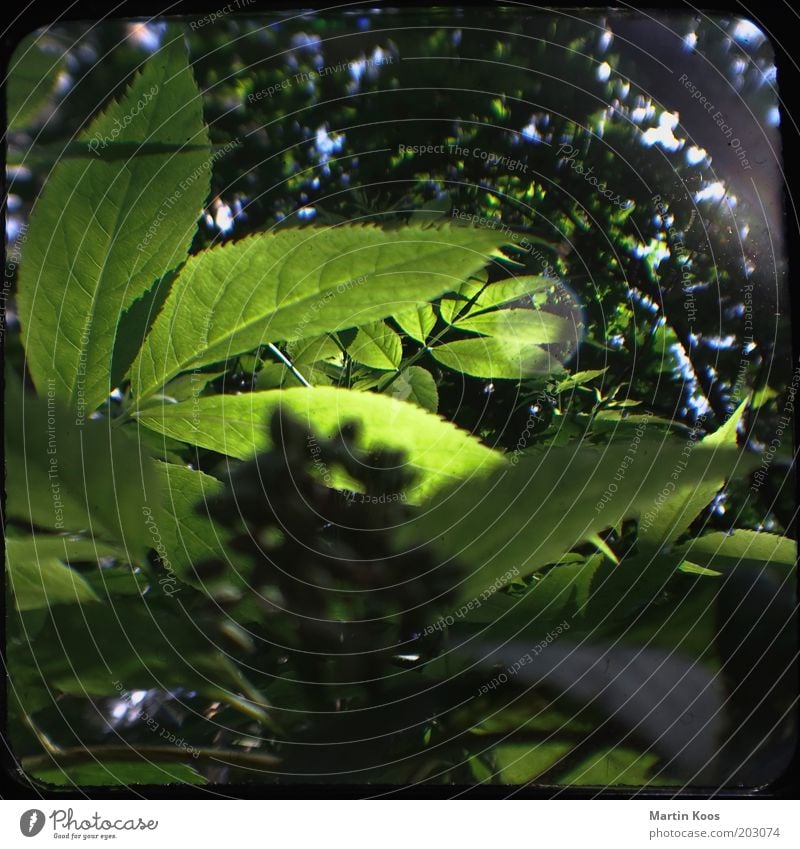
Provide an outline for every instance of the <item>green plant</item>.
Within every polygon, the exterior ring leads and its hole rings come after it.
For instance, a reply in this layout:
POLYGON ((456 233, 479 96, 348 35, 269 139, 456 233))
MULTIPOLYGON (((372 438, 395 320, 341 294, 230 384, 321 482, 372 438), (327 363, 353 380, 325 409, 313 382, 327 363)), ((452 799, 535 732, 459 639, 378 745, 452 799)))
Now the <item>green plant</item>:
MULTIPOLYGON (((372 224, 282 228, 194 251, 197 217, 208 196, 212 148, 180 33, 161 49, 58 163, 32 213, 17 287, 28 392, 11 370, 7 377, 7 566, 15 612, 9 635, 12 743, 28 775, 52 783, 205 782, 220 761, 235 780, 315 777, 323 780, 594 783, 611 768, 623 783, 678 783, 706 768, 709 782, 723 779, 743 747, 757 758, 763 747, 742 719, 733 749, 730 720, 717 727, 705 762, 681 755, 686 740, 665 734, 676 716, 651 703, 655 723, 641 728, 624 710, 624 695, 596 704, 595 689, 571 692, 556 669, 586 670, 586 647, 678 653, 677 669, 700 666, 709 678, 724 665, 727 615, 741 598, 726 591, 726 576, 773 570, 782 593, 790 585, 795 543, 785 537, 751 530, 703 533, 703 511, 727 484, 753 466, 736 442, 747 401, 709 436, 638 410, 640 402, 597 387, 605 368, 569 373, 569 358, 585 330, 555 277, 529 274, 508 232, 437 222, 435 211, 390 228, 372 224), (134 728, 128 748, 107 745, 99 734, 70 739, 69 713, 132 692, 182 693, 185 746, 153 744, 153 728, 134 728), (552 421, 510 449, 501 427, 474 434, 454 424, 439 391, 451 377, 514 384, 517 402, 546 397, 552 421), (533 645, 550 645, 560 624, 558 650, 520 662, 533 645), (597 732, 611 716, 614 733, 597 732)), ((722 695, 698 713, 693 729, 722 711, 722 695)), ((791 732, 779 725, 765 746, 783 745, 791 732)), ((676 715, 691 716, 691 698, 676 715)))

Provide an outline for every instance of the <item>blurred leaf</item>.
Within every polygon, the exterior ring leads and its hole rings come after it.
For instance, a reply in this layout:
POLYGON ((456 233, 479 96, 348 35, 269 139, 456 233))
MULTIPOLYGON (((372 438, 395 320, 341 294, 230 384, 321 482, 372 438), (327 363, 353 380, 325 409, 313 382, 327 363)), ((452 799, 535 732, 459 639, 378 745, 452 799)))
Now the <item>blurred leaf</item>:
POLYGON ((10 517, 34 526, 93 534, 96 539, 116 543, 128 560, 140 560, 148 549, 143 506, 157 503, 158 496, 152 460, 147 452, 108 420, 88 420, 78 423, 75 415, 53 398, 35 398, 22 395, 15 381, 6 379, 7 512, 10 517))
POLYGON ((728 533, 715 532, 691 540, 676 548, 677 554, 702 567, 723 571, 741 565, 763 568, 764 566, 785 567, 778 570, 787 577, 792 573, 797 561, 797 545, 795 540, 766 532, 759 532, 743 529, 738 529, 728 533))
POLYGON ((699 441, 693 433, 684 443, 684 450, 671 467, 669 480, 665 480, 665 497, 658 501, 654 500, 649 510, 645 511, 639 532, 639 544, 652 548, 671 543, 678 539, 734 473, 742 474, 755 462, 753 458, 738 451, 724 449, 735 449, 737 444, 736 431, 747 404, 744 400, 718 430, 699 441))
POLYGON ((40 43, 41 37, 31 34, 21 40, 14 50, 7 67, 6 88, 8 125, 14 131, 27 126, 36 118, 54 92, 59 77, 65 66, 65 57, 57 53, 41 49, 40 43))
POLYGON ((656 769, 659 759, 655 754, 638 752, 634 749, 619 747, 605 749, 591 756, 559 777, 559 782, 568 785, 605 787, 622 785, 638 787, 675 785, 676 781, 666 777, 659 777, 656 769))
MULTIPOLYGON (((97 595, 80 574, 61 561, 69 559, 68 547, 62 543, 60 552, 57 545, 47 541, 39 546, 34 538, 18 539, 6 539, 6 564, 10 586, 17 609, 21 611, 43 608, 62 603, 98 602, 97 595)), ((86 559, 79 551, 72 551, 73 556, 86 559)))
MULTIPOLYGON (((206 784, 206 780, 193 768, 185 764, 170 762, 143 761, 139 762, 121 761, 99 761, 60 768, 56 766, 45 770, 38 770, 31 774, 34 779, 54 786, 67 787, 122 786, 179 784, 198 785, 206 784)), ((187 753, 187 760, 191 759, 191 753, 187 753)))
MULTIPOLYGON (((477 596, 509 569, 518 569, 522 576, 534 573, 600 531, 618 525, 625 518, 638 516, 661 491, 682 451, 682 441, 644 435, 635 458, 618 484, 614 479, 628 451, 627 444, 597 447, 583 443, 576 446, 550 446, 546 450, 525 452, 516 459, 519 464, 507 466, 490 476, 463 482, 438 494, 419 517, 408 523, 399 533, 399 544, 413 546, 418 539, 431 540, 443 558, 458 558, 469 565, 473 573, 458 591, 461 599, 477 596), (611 484, 613 496, 603 502, 611 484)), ((711 458, 716 464, 730 463, 735 450, 697 445, 693 453, 695 462, 683 473, 686 486, 705 475, 711 458)))
POLYGON ((573 748, 573 744, 555 741, 538 743, 510 744, 499 745, 493 749, 496 766, 499 773, 497 777, 503 785, 515 785, 524 784, 536 778, 555 764, 573 748))
POLYGON ((430 225, 449 213, 452 205, 449 197, 446 196, 441 198, 437 198, 427 202, 418 209, 413 212, 409 219, 409 224, 419 224, 424 226, 426 223, 430 225))
POLYGON ((87 605, 76 618, 74 608, 61 606, 53 609, 51 618, 36 644, 18 651, 16 662, 21 663, 25 654, 32 658, 40 678, 37 686, 52 688, 77 696, 114 696, 121 690, 186 687, 228 703, 265 722, 264 700, 248 683, 234 663, 218 649, 211 634, 178 603, 179 593, 168 599, 128 598, 114 600, 113 605, 87 605))

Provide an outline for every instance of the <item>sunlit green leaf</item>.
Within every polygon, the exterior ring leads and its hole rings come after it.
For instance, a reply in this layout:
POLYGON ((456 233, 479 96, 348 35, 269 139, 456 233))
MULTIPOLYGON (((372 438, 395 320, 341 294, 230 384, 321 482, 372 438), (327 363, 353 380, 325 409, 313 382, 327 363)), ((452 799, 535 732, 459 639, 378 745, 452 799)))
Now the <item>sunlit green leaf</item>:
POLYGON ((148 396, 180 372, 250 351, 269 342, 292 340, 362 325, 391 315, 399 303, 433 299, 485 264, 488 258, 499 253, 503 238, 494 232, 444 226, 433 228, 410 227, 385 231, 372 226, 352 225, 331 228, 288 229, 256 235, 206 251, 188 260, 130 372, 136 396, 148 396))
POLYGON ((122 313, 168 271, 183 263, 208 191, 208 135, 202 117, 202 101, 189 69, 182 35, 174 32, 161 49, 149 59, 119 101, 113 102, 79 137, 95 156, 64 159, 55 167, 34 207, 20 265, 18 304, 28 366, 38 389, 43 393, 51 379, 57 395, 88 416, 112 391, 110 376, 116 331, 122 313), (154 154, 138 150, 142 143, 162 143, 173 149, 154 154), (111 155, 118 145, 127 145, 131 150, 120 159, 111 155), (166 203, 172 195, 180 202, 166 203))
POLYGON ((391 396, 399 400, 412 402, 429 411, 436 412, 438 408, 438 391, 435 381, 430 373, 426 369, 416 366, 412 366, 402 372, 390 386, 388 392, 391 396))
POLYGON ((289 343, 286 348, 286 352, 294 365, 299 366, 327 360, 341 358, 341 349, 329 335, 324 334, 289 343))
POLYGON ((496 467, 503 462, 502 455, 486 447, 469 434, 413 404, 369 392, 356 392, 330 387, 318 387, 311 389, 293 389, 204 397, 193 403, 173 404, 141 412, 137 418, 142 425, 176 438, 183 438, 218 452, 243 459, 249 459, 269 445, 266 423, 274 410, 284 406, 322 436, 331 436, 346 422, 355 421, 362 427, 358 446, 371 450, 386 446, 402 450, 407 454, 409 466, 417 472, 418 480, 408 495, 408 501, 419 500, 449 481, 464 479, 496 467))
POLYGON ((527 344, 544 344, 564 341, 575 335, 566 319, 544 310, 522 309, 504 309, 474 315, 459 321, 457 326, 462 329, 506 340, 511 339, 527 344))
POLYGON ((563 367, 557 359, 545 349, 522 339, 482 337, 479 338, 459 340, 434 347, 430 350, 434 358, 443 365, 453 370, 477 377, 493 379, 513 379, 518 380, 535 375, 563 372, 563 367))
POLYGON ((440 300, 439 307, 440 316, 447 322, 451 323, 463 312, 467 311, 466 309, 470 303, 474 304, 476 296, 485 288, 485 283, 474 279, 467 279, 440 300))
MULTIPOLYGON (((512 463, 489 477, 476 479, 439 493, 420 516, 399 531, 399 543, 411 546, 416 539, 434 540, 442 556, 458 558, 470 566, 470 576, 459 589, 459 598, 476 597, 508 570, 517 569, 522 576, 535 572, 603 529, 617 526, 624 518, 639 516, 662 490, 682 449, 681 440, 643 437, 633 464, 629 464, 619 482, 614 479, 628 451, 627 445, 596 447, 585 443, 530 452, 512 458, 512 463)), ((696 447, 697 463, 685 472, 687 485, 702 476, 711 456, 718 463, 731 462, 734 449, 696 447)))
POLYGON ((348 353, 355 361, 374 369, 385 370, 393 370, 399 367, 402 357, 402 343, 400 338, 384 321, 367 324, 360 327, 355 339, 348 349, 348 353))
POLYGON ((157 514, 156 525, 168 564, 181 579, 195 582, 191 567, 207 559, 223 556, 226 550, 227 532, 211 520, 204 509, 205 501, 222 492, 223 484, 214 477, 184 466, 160 462, 155 464, 156 479, 161 493, 161 506, 157 514))
POLYGON ((484 288, 478 297, 476 307, 471 311, 475 313, 490 308, 505 305, 513 301, 520 301, 522 306, 532 306, 531 298, 537 293, 545 291, 554 286, 556 282, 551 278, 543 276, 531 276, 521 275, 492 283, 484 288))
POLYGON ((436 323, 436 318, 433 308, 430 304, 421 304, 393 313, 392 317, 406 334, 413 339, 424 344, 436 323))

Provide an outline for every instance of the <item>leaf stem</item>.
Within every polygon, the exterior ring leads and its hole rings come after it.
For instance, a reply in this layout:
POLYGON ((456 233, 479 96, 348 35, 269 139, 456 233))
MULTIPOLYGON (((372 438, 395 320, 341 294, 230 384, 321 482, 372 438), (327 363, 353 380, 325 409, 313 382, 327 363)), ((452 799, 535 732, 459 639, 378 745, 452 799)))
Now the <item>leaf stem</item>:
POLYGON ((267 348, 283 362, 293 375, 296 378, 307 388, 312 388, 312 386, 296 368, 290 359, 276 346, 272 343, 268 343, 267 348))

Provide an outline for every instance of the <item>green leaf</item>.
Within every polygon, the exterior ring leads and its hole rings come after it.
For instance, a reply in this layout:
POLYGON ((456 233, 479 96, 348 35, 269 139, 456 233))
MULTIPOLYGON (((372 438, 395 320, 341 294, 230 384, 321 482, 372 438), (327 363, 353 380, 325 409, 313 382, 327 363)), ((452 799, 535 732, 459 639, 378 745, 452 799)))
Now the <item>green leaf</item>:
POLYGON ((478 295, 485 286, 485 281, 482 282, 474 279, 469 279, 460 284, 450 293, 439 302, 439 311, 441 316, 447 323, 451 324, 459 314, 467 305, 471 301, 478 295))
POLYGON ((135 394, 141 398, 152 394, 181 371, 231 358, 270 342, 287 341, 362 325, 390 316, 399 302, 430 300, 485 264, 488 257, 497 256, 504 237, 490 231, 444 226, 437 228, 408 227, 385 231, 369 225, 348 225, 334 228, 290 228, 254 236, 205 251, 188 260, 130 372, 135 394), (199 313, 207 318, 198 323, 199 313))
POLYGON ((524 784, 534 779, 554 765, 573 748, 573 743, 552 741, 539 743, 505 744, 497 746, 493 750, 500 782, 505 785, 515 785, 524 784))
POLYGON ((661 776, 650 777, 659 762, 658 754, 644 753, 628 748, 613 747, 604 749, 600 752, 592 755, 559 778, 559 784, 580 786, 595 785, 601 787, 623 785, 636 787, 649 786, 670 786, 676 784, 675 780, 661 776))
POLYGON ((457 618, 456 627, 460 634, 463 630, 474 633, 478 625, 482 638, 501 643, 510 639, 525 638, 534 643, 559 629, 564 630, 574 627, 576 618, 581 615, 590 596, 590 589, 602 561, 600 557, 593 557, 587 561, 555 566, 536 582, 521 596, 502 593, 494 593, 484 600, 487 589, 475 597, 479 603, 475 610, 457 618))
MULTIPOLYGON (((489 477, 481 477, 441 491, 426 506, 426 510, 398 532, 397 542, 401 549, 417 545, 420 540, 431 541, 442 557, 462 560, 472 572, 459 589, 460 599, 476 597, 508 570, 517 569, 521 576, 531 574, 559 558, 600 531, 618 525, 623 519, 638 516, 663 488, 682 449, 682 441, 644 435, 633 463, 629 463, 619 483, 614 479, 628 451, 628 445, 611 445, 600 448, 583 443, 573 446, 549 446, 546 451, 533 451, 512 457, 512 462, 489 477), (611 498, 604 499, 611 486, 616 487, 611 498)), ((733 449, 696 447, 697 460, 707 463, 711 454, 720 462, 732 460, 733 449)), ((701 462, 685 472, 687 483, 702 474, 701 462)))
POLYGON ((178 377, 171 381, 164 389, 164 395, 176 401, 184 401, 200 395, 204 390, 207 384, 224 375, 225 371, 207 372, 195 371, 178 377))
POLYGON ((529 276, 523 275, 496 282, 487 286, 480 295, 473 313, 490 308, 501 306, 513 301, 522 301, 527 306, 532 306, 532 298, 536 293, 545 291, 553 287, 556 281, 549 277, 543 276, 529 276))
POLYGON ((54 92, 58 78, 65 66, 65 58, 56 51, 49 52, 41 49, 42 37, 32 34, 25 37, 15 48, 8 66, 6 87, 8 124, 11 129, 16 130, 27 126, 35 119, 54 92))
POLYGON ((112 603, 117 598, 124 596, 139 596, 146 592, 150 586, 150 580, 143 570, 123 563, 119 563, 107 568, 100 568, 88 573, 84 573, 85 580, 90 585, 101 601, 108 601, 112 603))
POLYGON ((282 406, 291 411, 312 429, 323 436, 331 436, 345 423, 355 421, 362 427, 357 446, 369 450, 387 447, 403 450, 407 455, 409 465, 417 471, 419 479, 408 494, 408 501, 420 500, 449 481, 465 479, 496 467, 503 462, 502 455, 486 447, 469 434, 419 407, 383 395, 324 387, 264 391, 240 395, 205 396, 193 404, 185 403, 144 410, 136 416, 140 424, 167 435, 190 440, 199 445, 230 456, 247 459, 269 446, 266 422, 274 410, 282 406))
POLYGON ((409 221, 414 224, 431 225, 444 216, 449 213, 452 205, 450 198, 446 197, 434 199, 425 203, 411 214, 409 221))
POLYGON ((752 400, 752 409, 756 410, 768 403, 769 401, 778 396, 779 393, 773 388, 768 385, 764 385, 761 389, 755 391, 752 400))
POLYGON ((492 379, 513 379, 518 380, 535 375, 555 373, 563 371, 563 366, 553 355, 538 345, 529 343, 521 339, 481 337, 456 341, 437 346, 431 349, 432 356, 441 364, 453 370, 477 377, 492 379))
POLYGON ((720 577, 723 573, 703 567, 686 560, 684 560, 678 568, 680 572, 708 577, 720 577))
POLYGON ((265 719, 264 700, 248 683, 238 668, 216 646, 214 632, 177 603, 177 598, 127 597, 115 600, 113 605, 88 605, 82 608, 80 617, 75 616, 74 609, 62 606, 54 608, 39 641, 27 648, 23 647, 16 663, 24 663, 26 657, 33 657, 40 677, 38 685, 81 697, 117 695, 122 690, 187 687, 228 703, 254 717, 265 719), (257 703, 244 702, 241 693, 257 703))
MULTIPOLYGON (((64 563, 72 559, 94 559, 102 554, 93 554, 94 544, 85 541, 73 542, 65 538, 42 538, 41 542, 34 537, 21 538, 7 538, 6 543, 6 563, 10 586, 17 609, 23 611, 49 607, 58 604, 70 604, 99 601, 98 597, 82 575, 64 563)), ((100 544, 99 552, 105 548, 100 544)))
POLYGON ((161 492, 161 506, 158 512, 156 525, 170 566, 181 579, 197 585, 197 580, 191 570, 193 565, 208 559, 224 557, 229 534, 226 530, 198 510, 209 499, 219 494, 224 488, 223 484, 212 476, 175 464, 157 462, 155 466, 156 479, 161 492))
POLYGON ((694 431, 683 443, 683 452, 670 470, 670 480, 664 483, 670 490, 663 499, 653 502, 645 512, 639 530, 639 543, 651 549, 674 542, 683 534, 724 485, 725 481, 737 472, 744 475, 754 462, 753 458, 736 451, 714 450, 728 448, 735 449, 737 444, 736 429, 747 404, 745 400, 718 430, 699 441, 694 431), (707 450, 697 451, 700 446, 707 450))
POLYGON ((557 383, 554 392, 556 394, 571 390, 590 382, 598 377, 602 376, 608 369, 607 367, 602 369, 577 372, 557 383))
POLYGON ((421 407, 435 413, 438 409, 438 392, 435 380, 426 369, 416 366, 411 366, 400 374, 388 389, 388 394, 401 401, 407 401, 417 404, 421 407))
POLYGON ((148 547, 143 508, 159 501, 152 460, 148 452, 107 420, 76 421, 76 416, 53 398, 34 398, 22 395, 16 382, 6 380, 7 511, 10 517, 34 526, 62 531, 89 532, 94 538, 116 543, 125 554, 126 560, 142 560, 148 547))
POLYGON ((33 536, 6 537, 7 554, 13 550, 17 556, 27 559, 38 557, 50 557, 58 559, 67 564, 86 562, 93 562, 105 557, 119 557, 122 553, 118 547, 102 541, 66 535, 37 534, 33 536))
MULTIPOLYGON (((271 362, 264 365, 262 369, 257 373, 254 388, 260 390, 275 389, 281 387, 298 387, 304 385, 294 372, 282 363, 275 363, 271 362)), ((330 385, 332 381, 326 371, 317 364, 304 363, 294 368, 312 385, 330 385)))
POLYGON ((773 534, 742 529, 738 529, 729 533, 715 532, 691 540, 676 548, 678 555, 701 567, 724 571, 742 564, 760 568, 766 565, 781 567, 780 571, 786 576, 794 569, 797 559, 797 543, 792 539, 773 534))
POLYGON ((96 156, 64 159, 55 168, 33 210, 20 268, 18 302, 28 365, 37 388, 43 392, 49 379, 54 379, 57 395, 88 416, 112 391, 110 376, 117 325, 123 312, 170 270, 183 263, 208 191, 208 138, 202 118, 202 100, 189 69, 182 35, 175 36, 152 56, 118 102, 113 102, 80 136, 81 144, 92 146, 96 156), (144 144, 164 144, 168 149, 153 153, 138 149, 144 144), (127 155, 116 157, 115 148, 129 148, 127 155))
POLYGON ((307 365, 323 361, 339 359, 342 355, 339 347, 329 335, 325 334, 319 336, 298 340, 287 345, 286 350, 287 355, 295 366, 307 365))
POLYGON ((355 361, 371 368, 382 370, 393 370, 398 368, 402 359, 402 343, 400 338, 385 322, 382 321, 360 327, 355 339, 348 349, 348 353, 355 361))
MULTIPOLYGON (((207 781, 190 765, 171 762, 143 761, 139 762, 121 761, 98 761, 61 768, 56 767, 31 773, 31 777, 47 784, 64 787, 125 786, 179 784, 202 785, 207 781)), ((187 760, 193 756, 187 751, 187 760)))
POLYGON ((617 564, 604 561, 591 577, 591 590, 584 620, 596 631, 615 627, 619 624, 629 625, 644 608, 665 592, 668 583, 681 565, 681 558, 672 553, 652 555, 627 555, 617 564))
POLYGON ((436 323, 436 317, 432 306, 426 303, 393 313, 392 317, 406 334, 413 339, 424 344, 436 323))
POLYGON ((141 347, 149 329, 164 304, 177 273, 173 270, 166 274, 141 297, 134 301, 120 316, 117 326, 111 365, 110 382, 111 386, 119 386, 136 355, 141 347))
POLYGON ((471 316, 456 322, 458 328, 506 340, 510 339, 525 344, 542 344, 562 342, 576 335, 568 321, 562 317, 541 309, 503 309, 471 316))

